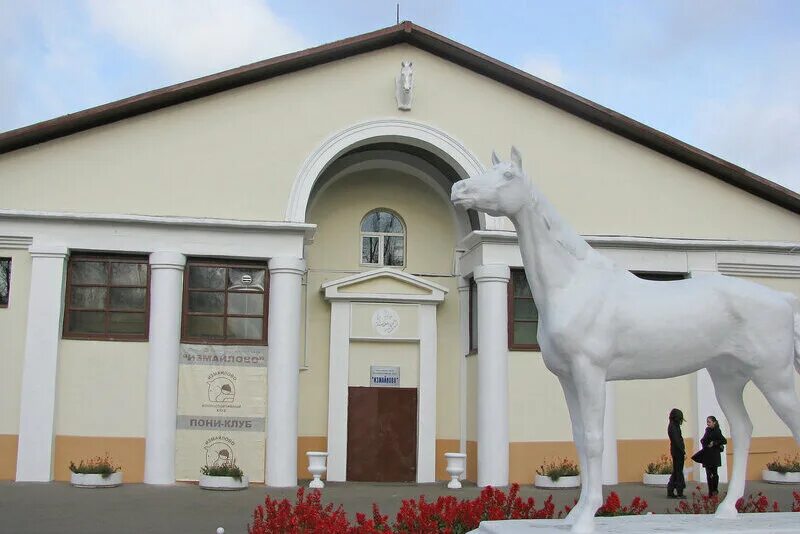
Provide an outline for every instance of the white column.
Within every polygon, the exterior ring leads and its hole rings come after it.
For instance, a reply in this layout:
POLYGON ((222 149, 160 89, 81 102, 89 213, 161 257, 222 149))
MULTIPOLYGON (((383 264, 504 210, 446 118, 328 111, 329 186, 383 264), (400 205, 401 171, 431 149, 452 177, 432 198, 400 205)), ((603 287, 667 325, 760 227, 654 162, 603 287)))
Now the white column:
POLYGON ((297 485, 297 447, 298 423, 299 365, 302 277, 306 267, 303 259, 292 257, 276 257, 269 260, 270 282, 268 332, 268 383, 266 457, 266 485, 273 487, 291 487, 297 485))
POLYGON ((509 473, 508 361, 507 286, 511 272, 507 265, 492 264, 475 267, 474 275, 478 289, 478 379, 477 390, 478 486, 507 486, 509 473))
POLYGON ((175 480, 175 461, 178 379, 183 287, 183 274, 187 258, 181 253, 169 251, 158 251, 150 254, 150 303, 147 396, 147 423, 145 453, 144 484, 173 484, 175 480))
POLYGON ((603 484, 610 485, 618 484, 618 459, 616 425, 616 403, 615 384, 612 382, 606 382, 606 402, 604 416, 604 444, 602 462, 602 470, 603 484))
POLYGON ((20 413, 16 481, 52 481, 52 465, 53 455, 58 354, 63 314, 65 261, 69 252, 64 246, 40 245, 34 243, 29 250, 32 260, 30 296, 29 301, 20 403, 20 413))
POLYGON ((328 462, 327 481, 346 481, 347 455, 348 395, 349 355, 351 303, 347 301, 333 301, 331 307, 330 343, 329 348, 329 389, 328 412, 328 462))
MULTIPOLYGON (((458 285, 459 301, 460 332, 461 340, 460 346, 461 350, 459 364, 459 379, 460 383, 459 392, 459 415, 460 429, 459 452, 466 454, 467 423, 468 419, 467 406, 467 355, 470 349, 469 331, 470 295, 470 287, 469 280, 461 278, 458 285)), ((466 478, 466 470, 460 477, 462 480, 466 478)))
POLYGON ((423 483, 436 482, 435 470, 436 452, 436 421, 437 347, 437 320, 435 304, 420 304, 418 318, 419 344, 419 377, 418 400, 418 440, 417 483, 423 483))
MULTIPOLYGON (((717 401, 714 387, 707 370, 701 369, 695 373, 693 383, 694 402, 692 418, 689 422, 694 428, 694 449, 687 452, 687 467, 692 466, 694 480, 698 482, 707 482, 704 468, 691 460, 691 455, 700 448, 700 440, 704 434, 706 426, 706 418, 710 415, 714 415, 717 419, 724 435, 730 435, 728 423, 717 401)), ((704 264, 695 264, 690 271, 690 277, 695 278, 709 275, 720 274, 715 269, 717 263, 712 263, 712 259, 708 259, 704 264)), ((724 452, 721 456, 721 465, 718 470, 719 482, 724 483, 728 481, 727 456, 724 452)))
MULTIPOLYGON (((692 464, 694 480, 700 482, 707 482, 705 471, 701 464, 696 463, 691 460, 691 455, 700 448, 700 440, 704 434, 706 427, 706 418, 710 415, 714 415, 717 419, 723 435, 730 436, 728 423, 717 401, 714 387, 709 374, 704 368, 695 373, 693 386, 695 403, 693 416, 694 420, 689 423, 693 425, 695 432, 695 442, 693 451, 687 451, 687 467, 692 464)), ((727 482, 727 454, 723 452, 721 456, 721 465, 718 470, 719 482, 727 482)))

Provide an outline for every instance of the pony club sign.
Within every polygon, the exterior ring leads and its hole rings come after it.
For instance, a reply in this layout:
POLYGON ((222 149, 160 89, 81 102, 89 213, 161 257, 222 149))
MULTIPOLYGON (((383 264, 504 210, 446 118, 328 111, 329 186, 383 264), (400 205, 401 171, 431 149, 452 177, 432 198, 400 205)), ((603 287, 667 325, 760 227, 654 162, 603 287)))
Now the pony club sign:
POLYGON ((263 481, 266 431, 266 347, 255 346, 201 345, 182 344, 180 348, 178 407, 176 422, 176 477, 180 480, 197 480, 204 465, 215 466, 227 462, 235 462, 254 481, 263 481))
POLYGON ((373 387, 399 387, 400 383, 400 366, 378 366, 372 365, 370 368, 370 385, 373 387))

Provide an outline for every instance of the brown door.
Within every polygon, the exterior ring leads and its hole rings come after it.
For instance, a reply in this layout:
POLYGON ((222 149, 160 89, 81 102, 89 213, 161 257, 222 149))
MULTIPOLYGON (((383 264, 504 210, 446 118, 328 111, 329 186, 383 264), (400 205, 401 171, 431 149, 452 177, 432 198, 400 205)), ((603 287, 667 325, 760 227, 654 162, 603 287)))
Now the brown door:
POLYGON ((347 481, 393 482, 412 482, 416 480, 417 458, 416 454, 417 438, 417 389, 410 388, 349 387, 348 415, 347 481))

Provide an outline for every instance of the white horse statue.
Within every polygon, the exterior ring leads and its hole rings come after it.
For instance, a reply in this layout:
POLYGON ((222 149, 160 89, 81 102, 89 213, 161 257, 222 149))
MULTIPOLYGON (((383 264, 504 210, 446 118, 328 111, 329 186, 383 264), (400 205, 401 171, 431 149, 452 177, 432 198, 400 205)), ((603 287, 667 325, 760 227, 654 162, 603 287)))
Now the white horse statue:
POLYGON ((411 108, 413 97, 413 62, 409 61, 402 61, 401 66, 400 75, 396 79, 396 97, 398 109, 406 111, 412 110, 411 108))
POLYGON ((741 397, 746 384, 752 380, 800 444, 800 402, 795 391, 793 365, 800 373, 800 302, 792 295, 736 278, 717 275, 667 282, 643 281, 595 251, 567 225, 523 172, 520 153, 512 147, 510 161, 501 161, 493 152, 491 168, 481 175, 453 184, 451 199, 455 205, 509 218, 516 228, 525 271, 539 311, 538 340, 546 367, 559 378, 568 406, 581 467, 582 489, 579 501, 565 519, 573 532, 593 533, 595 512, 602 502, 603 425, 606 381, 676 377, 707 368, 714 385, 717 400, 730 424, 733 440, 733 469, 727 495, 715 511, 718 518, 734 518, 737 514, 735 503, 743 494, 752 425, 741 397))

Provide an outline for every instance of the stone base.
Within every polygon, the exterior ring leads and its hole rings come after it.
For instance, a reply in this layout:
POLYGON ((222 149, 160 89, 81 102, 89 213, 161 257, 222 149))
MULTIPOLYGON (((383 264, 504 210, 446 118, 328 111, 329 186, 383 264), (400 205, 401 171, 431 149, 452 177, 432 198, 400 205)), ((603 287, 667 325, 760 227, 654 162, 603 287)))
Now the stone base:
MULTIPOLYGON (((728 520, 717 519, 712 515, 687 515, 651 514, 639 516, 599 517, 595 519, 595 534, 609 534, 613 533, 634 534, 669 533, 675 534, 722 533, 740 533, 757 534, 780 533, 797 533, 800 529, 800 513, 784 512, 756 514, 739 514, 737 518, 728 520)), ((491 534, 566 534, 570 532, 570 526, 565 524, 563 520, 510 520, 506 521, 483 521, 478 528, 470 533, 491 534)))

